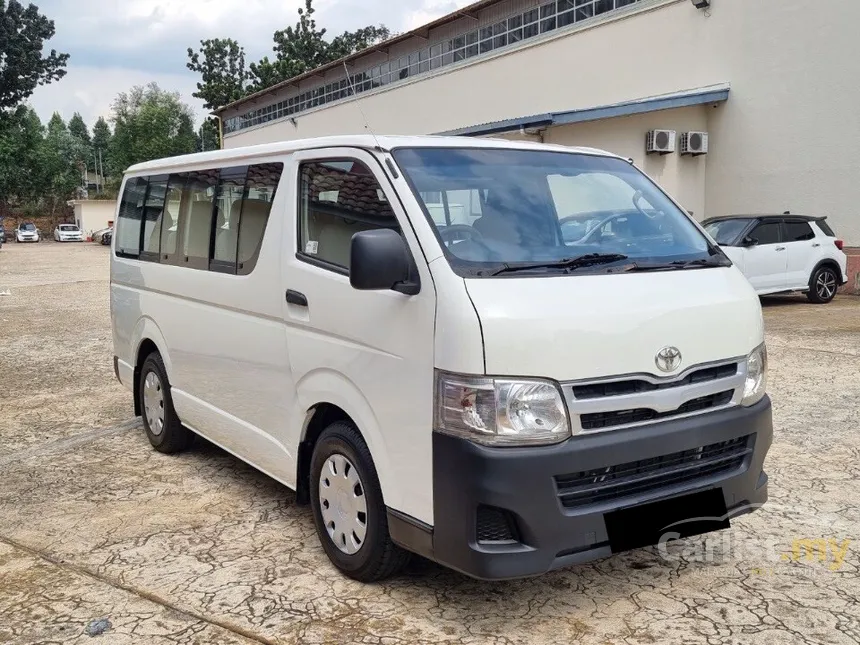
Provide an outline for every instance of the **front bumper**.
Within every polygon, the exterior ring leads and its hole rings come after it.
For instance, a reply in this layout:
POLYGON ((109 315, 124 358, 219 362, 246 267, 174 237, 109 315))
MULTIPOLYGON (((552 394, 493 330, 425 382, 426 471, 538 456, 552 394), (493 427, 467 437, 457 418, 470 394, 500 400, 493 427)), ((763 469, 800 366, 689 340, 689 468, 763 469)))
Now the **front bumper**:
POLYGON ((767 500, 767 479, 762 466, 772 440, 771 402, 767 397, 750 408, 741 407, 628 429, 577 437, 553 446, 521 448, 492 448, 438 433, 433 435, 434 527, 422 527, 395 512, 388 513, 392 538, 403 546, 450 567, 478 578, 497 579, 523 577, 613 554, 604 515, 614 511, 706 490, 719 489, 732 516, 751 510, 767 500), (632 471, 634 478, 657 463, 666 463, 666 456, 683 454, 687 460, 685 477, 665 478, 647 476, 612 499, 600 491, 611 467, 624 466, 613 481, 624 481, 632 471), (506 543, 478 542, 478 508, 500 510, 510 521, 515 539, 506 543), (698 450, 724 443, 744 447, 744 453, 724 468, 695 471, 698 450), (562 482, 573 473, 593 475, 594 496, 581 499, 572 506, 562 500, 562 482))

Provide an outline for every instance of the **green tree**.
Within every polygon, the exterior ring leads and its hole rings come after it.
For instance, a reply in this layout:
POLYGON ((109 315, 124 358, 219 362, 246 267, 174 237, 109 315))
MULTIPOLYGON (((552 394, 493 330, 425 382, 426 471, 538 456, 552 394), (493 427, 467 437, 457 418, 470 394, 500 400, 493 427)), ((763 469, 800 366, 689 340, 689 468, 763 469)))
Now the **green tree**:
POLYGON ((69 56, 52 49, 47 56, 43 55, 44 44, 54 36, 55 32, 54 22, 40 13, 35 5, 29 4, 26 8, 17 0, 0 0, 0 110, 14 108, 31 95, 37 86, 46 84, 61 78, 66 74, 65 67, 69 56))
POLYGON ((80 113, 75 112, 69 122, 68 125, 69 132, 76 138, 84 143, 88 146, 91 144, 91 138, 89 130, 80 113))
POLYGON ((7 213, 11 207, 30 202, 38 201, 47 190, 47 173, 43 165, 44 129, 38 116, 32 108, 23 105, 0 121, 0 211, 7 213))
POLYGON ((220 148, 220 142, 219 131, 217 123, 214 119, 206 119, 203 123, 197 133, 197 152, 216 150, 220 148))
POLYGON ((93 127, 92 142, 92 146, 94 160, 98 159, 101 173, 107 174, 107 170, 110 166, 110 162, 109 153, 112 136, 110 127, 104 117, 99 117, 93 127))
POLYGON ((250 75, 246 67, 244 49, 234 39, 210 39, 200 41, 201 46, 199 51, 188 48, 187 53, 189 60, 186 65, 188 69, 201 75, 201 81, 197 83, 197 92, 192 95, 204 101, 204 107, 211 110, 228 104, 243 97, 246 92, 246 88, 250 75))
POLYGON ((48 135, 59 136, 61 133, 68 132, 68 127, 62 117, 58 112, 54 112, 47 125, 48 135))
POLYGON ((194 152, 197 147, 197 136, 194 129, 194 114, 190 107, 181 102, 179 93, 162 90, 154 82, 144 87, 137 86, 125 93, 121 93, 114 102, 112 119, 114 130, 109 149, 110 164, 108 171, 113 176, 118 176, 131 165, 149 160, 194 152))
POLYGON ((56 218, 60 208, 66 201, 74 197, 82 186, 82 175, 90 153, 89 145, 71 133, 69 128, 58 113, 54 113, 48 123, 39 162, 44 176, 43 185, 45 206, 52 218, 56 218))
POLYGON ((256 92, 315 68, 364 49, 389 37, 391 32, 383 25, 365 27, 352 32, 345 32, 330 41, 325 40, 326 28, 318 29, 313 15, 315 11, 312 5, 312 0, 305 0, 305 9, 298 8, 299 20, 295 26, 274 32, 274 47, 275 59, 271 62, 267 56, 258 63, 251 63, 250 69, 253 80, 251 90, 256 92))
POLYGON ((93 127, 92 146, 97 150, 107 151, 112 137, 110 127, 104 117, 99 117, 99 118, 93 127))

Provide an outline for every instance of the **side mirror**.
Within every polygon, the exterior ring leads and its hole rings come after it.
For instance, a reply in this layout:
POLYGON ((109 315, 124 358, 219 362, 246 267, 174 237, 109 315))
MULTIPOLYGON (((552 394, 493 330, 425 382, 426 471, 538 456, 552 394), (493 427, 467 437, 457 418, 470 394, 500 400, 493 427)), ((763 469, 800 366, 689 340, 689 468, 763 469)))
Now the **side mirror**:
POLYGON ((745 247, 752 247, 758 245, 759 241, 754 238, 747 236, 741 241, 741 245, 745 247))
POLYGON ((416 268, 413 263, 406 243, 400 234, 390 229, 378 229, 358 232, 352 236, 350 251, 350 282, 352 287, 358 290, 393 290, 406 295, 414 295, 420 292, 420 283, 416 268))

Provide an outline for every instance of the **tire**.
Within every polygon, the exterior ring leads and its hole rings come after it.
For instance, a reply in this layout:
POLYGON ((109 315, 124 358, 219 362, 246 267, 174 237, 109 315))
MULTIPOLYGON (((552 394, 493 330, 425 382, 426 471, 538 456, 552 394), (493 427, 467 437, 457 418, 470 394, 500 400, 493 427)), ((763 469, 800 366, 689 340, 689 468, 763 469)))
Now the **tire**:
POLYGON ((825 304, 831 302, 835 296, 839 286, 839 279, 835 270, 830 265, 825 265, 815 270, 810 279, 807 297, 810 302, 817 304, 825 304))
POLYGON ((324 550, 334 566, 347 576, 362 582, 374 582, 394 575, 408 563, 411 555, 392 541, 388 531, 387 514, 374 464, 366 444, 353 424, 346 422, 336 422, 325 428, 315 445, 311 461, 310 476, 311 505, 316 529, 324 550), (362 536, 361 515, 362 504, 364 509, 364 532, 362 536), (347 538, 346 534, 351 528, 354 532, 347 538), (360 537, 360 543, 356 544, 355 537, 360 537))
POLYGON ((167 454, 175 453, 183 450, 189 446, 193 439, 193 433, 182 425, 173 406, 168 377, 160 354, 153 352, 143 362, 138 385, 140 402, 144 428, 151 445, 158 451, 167 454))

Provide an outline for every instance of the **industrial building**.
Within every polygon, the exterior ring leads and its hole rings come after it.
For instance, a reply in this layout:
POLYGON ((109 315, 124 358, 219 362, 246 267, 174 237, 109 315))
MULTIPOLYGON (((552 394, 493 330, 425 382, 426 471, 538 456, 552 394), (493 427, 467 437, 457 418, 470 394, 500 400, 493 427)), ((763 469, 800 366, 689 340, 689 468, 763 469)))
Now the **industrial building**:
POLYGON ((856 109, 860 95, 860 48, 855 31, 860 21, 860 2, 837 0, 483 0, 346 59, 319 68, 222 108, 223 146, 229 148, 279 140, 371 131, 392 134, 458 133, 463 135, 526 138, 552 143, 600 147, 630 158, 677 197, 697 219, 731 213, 784 212, 827 216, 832 228, 849 244, 860 247, 860 214, 855 193, 860 170, 860 118, 856 109))

